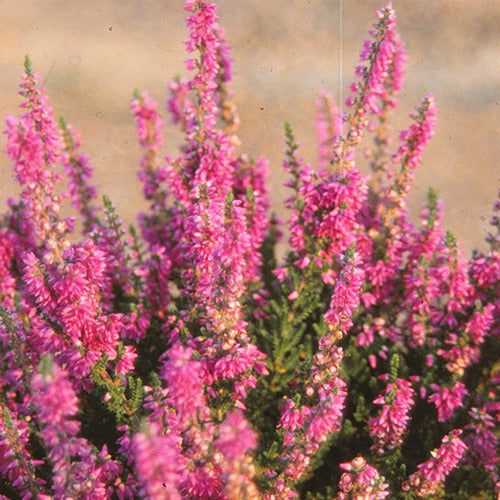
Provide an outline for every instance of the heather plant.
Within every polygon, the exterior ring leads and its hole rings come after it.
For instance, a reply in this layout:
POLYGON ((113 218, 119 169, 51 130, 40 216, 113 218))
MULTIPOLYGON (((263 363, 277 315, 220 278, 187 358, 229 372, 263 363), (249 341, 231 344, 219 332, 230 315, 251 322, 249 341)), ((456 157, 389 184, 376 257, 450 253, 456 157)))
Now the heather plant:
POLYGON ((137 217, 139 228, 125 228, 109 197, 99 202, 91 180, 92 168, 77 132, 64 119, 57 123, 28 57, 21 83, 22 115, 6 119, 7 151, 21 188, 19 197, 10 199, 0 224, 0 498, 66 499, 143 498, 263 499, 494 498, 500 491, 497 452, 498 315, 500 270, 498 217, 494 215, 487 250, 467 258, 453 235, 442 228, 442 205, 432 189, 418 222, 410 221, 406 202, 421 155, 435 129, 436 107, 433 95, 424 97, 394 145, 389 124, 402 85, 405 56, 391 3, 377 12, 378 19, 363 47, 343 113, 329 93, 322 93, 316 104, 319 161, 316 168, 301 158, 292 127, 286 123, 284 169, 288 176, 288 250, 279 262, 274 252, 286 226, 269 212, 268 162, 242 153, 236 133, 239 121, 229 85, 232 75, 229 49, 212 2, 186 0, 188 36, 186 68, 191 76, 172 80, 167 107, 184 137, 178 156, 164 156, 163 143, 164 124, 156 103, 148 94, 136 90, 131 106, 143 155, 138 174, 149 207, 137 217), (65 199, 73 205, 77 217, 66 217, 65 199))

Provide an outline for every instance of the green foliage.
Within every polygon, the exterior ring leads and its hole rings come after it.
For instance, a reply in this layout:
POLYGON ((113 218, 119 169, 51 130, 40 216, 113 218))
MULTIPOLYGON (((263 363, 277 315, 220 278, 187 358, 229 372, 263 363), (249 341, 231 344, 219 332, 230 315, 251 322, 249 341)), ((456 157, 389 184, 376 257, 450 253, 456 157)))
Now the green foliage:
POLYGON ((32 67, 32 63, 30 58, 29 55, 25 55, 24 62, 24 68, 26 75, 31 76, 33 73, 32 67))
POLYGON ((114 415, 116 422, 120 425, 126 423, 130 425, 136 426, 139 415, 139 411, 142 405, 143 395, 142 380, 138 377, 128 376, 126 379, 121 376, 113 376, 108 368, 108 362, 106 357, 102 357, 92 366, 91 373, 92 380, 96 385, 96 392, 106 404, 107 409, 114 415))

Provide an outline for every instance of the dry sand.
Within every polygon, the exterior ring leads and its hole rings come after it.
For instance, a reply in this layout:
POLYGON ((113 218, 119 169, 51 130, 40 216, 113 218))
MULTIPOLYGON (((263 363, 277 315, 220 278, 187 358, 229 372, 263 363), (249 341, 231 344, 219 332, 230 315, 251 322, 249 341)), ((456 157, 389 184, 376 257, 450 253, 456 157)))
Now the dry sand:
MULTIPOLYGON (((63 115, 80 131, 91 159, 100 193, 109 194, 126 222, 134 222, 136 212, 145 207, 136 175, 140 157, 128 104, 134 88, 146 90, 163 104, 167 95, 167 83, 175 74, 183 73, 183 42, 186 37, 181 0, 0 0, 0 47, 0 116, 17 113, 17 87, 25 53, 29 55, 49 94, 56 116, 63 115)), ((410 200, 414 216, 420 210, 429 185, 434 186, 445 203, 445 225, 457 235, 468 251, 474 247, 484 248, 483 239, 488 230, 492 205, 498 193, 500 173, 496 163, 499 152, 498 117, 500 11, 496 0, 394 0, 399 27, 408 52, 407 78, 395 122, 399 128, 406 126, 409 114, 422 97, 433 91, 440 109, 437 133, 424 155, 410 200)), ((322 87, 339 95, 339 0, 221 0, 219 14, 232 48, 235 65, 234 92, 242 123, 240 130, 242 149, 256 156, 263 154, 271 160, 273 209, 282 212, 282 200, 288 195, 281 166, 284 119, 291 121, 306 160, 315 161, 314 100, 322 87)), ((343 94, 351 80, 359 49, 382 2, 367 0, 343 0, 343 94)), ((0 203, 18 192, 6 154, 1 155, 0 203)), ((166 153, 175 154, 180 135, 172 128, 167 129, 166 153)), ((5 141, 2 135, 0 146, 4 150, 5 141)))

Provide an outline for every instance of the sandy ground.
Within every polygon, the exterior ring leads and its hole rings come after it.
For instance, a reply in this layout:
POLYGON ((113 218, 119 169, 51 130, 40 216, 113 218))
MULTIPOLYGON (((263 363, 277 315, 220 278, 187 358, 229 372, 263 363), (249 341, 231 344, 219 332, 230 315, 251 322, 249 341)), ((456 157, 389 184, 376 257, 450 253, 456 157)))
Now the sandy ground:
MULTIPOLYGON (((63 115, 82 133, 86 151, 90 154, 100 193, 109 194, 125 221, 134 222, 137 211, 145 207, 136 175, 140 157, 128 104, 134 88, 146 90, 163 104, 166 98, 168 81, 183 70, 184 13, 181 0, 0 0, 0 116, 17 113, 17 87, 25 53, 29 54, 48 91, 56 116, 63 115)), ((482 247, 493 204, 500 186, 498 121, 500 10, 497 0, 393 0, 408 55, 407 77, 395 123, 400 128, 405 127, 413 107, 429 92, 434 92, 439 108, 438 129, 418 171, 411 201, 413 215, 419 212, 429 184, 435 187, 445 203, 445 224, 461 239, 466 249, 482 247)), ((232 48, 235 62, 235 79, 233 87, 242 122, 240 129, 242 149, 255 156, 263 154, 271 160, 273 209, 282 212, 282 200, 287 196, 281 167, 284 119, 292 123, 306 159, 315 161, 314 101, 320 88, 329 89, 339 96, 339 0, 220 0, 219 14, 232 48)), ((369 0, 343 0, 343 95, 351 80, 359 49, 382 2, 369 0)), ((18 192, 6 154, 1 155, 0 203, 18 192)), ((165 153, 175 154, 179 138, 177 131, 168 128, 165 153)), ((0 148, 4 149, 5 139, 0 137, 0 148)))

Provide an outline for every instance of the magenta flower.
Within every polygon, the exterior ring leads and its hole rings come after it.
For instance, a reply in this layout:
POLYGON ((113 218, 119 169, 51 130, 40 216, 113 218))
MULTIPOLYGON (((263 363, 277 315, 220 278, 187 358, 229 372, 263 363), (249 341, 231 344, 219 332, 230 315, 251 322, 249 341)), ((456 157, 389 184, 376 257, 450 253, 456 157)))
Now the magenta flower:
POLYGON ((330 307, 325 316, 325 321, 331 331, 339 330, 343 334, 347 332, 352 325, 352 315, 359 305, 361 288, 363 284, 365 276, 364 272, 361 266, 361 261, 359 255, 355 253, 352 257, 346 256, 343 257, 345 267, 342 270, 340 275, 337 279, 333 293, 330 302, 330 307))
MULTIPOLYGON (((314 362, 310 372, 310 383, 305 390, 305 395, 309 397, 316 396, 317 404, 298 407, 290 400, 286 398, 280 409, 281 413, 279 427, 285 430, 283 444, 285 449, 280 458, 285 466, 282 472, 273 478, 274 488, 277 492, 282 480, 285 484, 294 483, 301 479, 307 471, 311 462, 311 458, 328 437, 340 430, 346 395, 346 384, 338 375, 340 364, 343 354, 342 348, 335 346, 330 346, 321 349, 314 357, 314 362)), ((279 498, 286 498, 294 493, 288 486, 279 498)))
POLYGON ((255 470, 252 460, 247 454, 254 450, 257 444, 255 432, 249 428, 248 423, 241 412, 236 410, 229 413, 218 429, 218 435, 214 442, 215 446, 222 455, 223 465, 222 480, 224 484, 224 491, 227 499, 231 499, 242 498, 255 499, 259 498, 259 493, 253 481, 255 470))
POLYGON ((393 162, 395 163, 401 160, 404 164, 413 170, 420 160, 421 155, 426 145, 434 133, 437 109, 436 108, 433 95, 429 94, 426 98, 424 98, 417 109, 417 114, 411 115, 415 122, 408 128, 400 133, 400 139, 403 144, 399 147, 397 152, 393 157, 393 162))
POLYGON ((387 385, 385 391, 376 398, 372 403, 383 406, 377 417, 370 418, 368 422, 370 429, 370 436, 374 440, 373 451, 378 454, 383 454, 385 450, 389 450, 393 449, 401 444, 403 439, 403 435, 407 428, 410 418, 409 414, 414 404, 414 392, 410 382, 402 379, 397 379, 392 383, 387 385))
POLYGON ((14 305, 15 291, 15 277, 11 270, 15 253, 15 238, 13 233, 0 230, 0 300, 4 307, 11 307, 14 305))
POLYGON ((64 149, 61 155, 61 159, 65 173, 68 179, 67 183, 72 204, 77 209, 82 219, 84 233, 89 233, 95 224, 97 212, 97 207, 94 206, 93 202, 96 197, 96 186, 89 184, 92 174, 92 169, 89 163, 89 157, 85 154, 79 152, 81 145, 80 136, 74 131, 72 126, 62 122, 64 149))
POLYGON ((170 437, 161 435, 158 426, 153 423, 143 428, 141 432, 135 436, 133 444, 135 465, 139 482, 141 486, 140 493, 145 497, 155 500, 176 500, 182 498, 178 490, 178 484, 181 474, 182 462, 179 458, 180 451, 170 437))
POLYGON ((28 449, 30 429, 27 423, 24 419, 20 418, 17 412, 3 406, 0 415, 0 474, 9 481, 12 485, 21 494, 23 499, 34 497, 42 491, 46 481, 36 477, 35 468, 45 462, 42 460, 37 460, 32 457, 28 449))
POLYGON ((55 500, 82 495, 91 498, 104 498, 112 494, 114 481, 122 471, 120 465, 112 460, 105 446, 97 456, 86 439, 78 437, 81 425, 74 417, 77 413, 79 401, 66 371, 60 368, 48 358, 43 358, 39 372, 34 375, 32 382, 32 399, 41 429, 40 433, 44 445, 47 451, 47 456, 53 465, 54 473, 52 480, 52 485, 55 500))
POLYGON ((335 104, 333 96, 327 92, 322 92, 317 100, 315 104, 316 110, 316 130, 318 146, 318 165, 320 170, 327 170, 329 165, 333 161, 334 155, 333 148, 335 139, 341 135, 342 119, 338 108, 335 104))
POLYGON ((457 382, 452 388, 442 387, 435 384, 431 386, 434 392, 428 397, 428 401, 434 403, 438 412, 438 421, 443 422, 449 420, 453 417, 454 411, 459 407, 463 407, 463 397, 469 394, 463 383, 457 382))
POLYGON ((219 450, 229 462, 233 462, 239 460, 247 453, 255 449, 257 441, 255 433, 249 428, 246 420, 240 411, 231 411, 227 416, 221 427, 220 425, 218 436, 214 443, 219 450))
POLYGON ((117 345, 121 328, 121 315, 114 313, 107 315, 101 312, 101 291, 106 266, 104 255, 90 239, 82 244, 70 246, 61 256, 65 266, 61 269, 47 265, 40 265, 33 254, 26 254, 24 258, 26 266, 24 276, 28 296, 53 322, 57 322, 61 327, 64 335, 53 334, 43 346, 43 352, 52 353, 55 358, 68 364, 72 369, 72 375, 82 384, 89 383, 84 378, 89 374, 90 368, 102 355, 107 355, 111 361, 117 358, 117 345))
POLYGON ((339 484, 339 492, 335 500, 363 499, 370 500, 384 499, 389 495, 388 484, 384 482, 385 480, 373 466, 370 466, 362 456, 359 455, 350 462, 340 464, 341 468, 346 471, 342 474, 339 484))
POLYGON ((181 426, 187 426, 192 422, 209 418, 209 410, 206 404, 202 383, 202 367, 201 363, 193 358, 193 351, 189 348, 184 348, 179 345, 175 345, 168 352, 168 359, 165 360, 161 373, 162 378, 166 381, 168 389, 170 403, 175 410, 181 426))
POLYGON ((345 141, 336 140, 333 150, 335 154, 335 162, 340 168, 353 162, 354 154, 354 147, 360 143, 368 122, 366 114, 382 115, 386 108, 391 109, 396 105, 395 94, 401 89, 405 56, 404 50, 398 35, 395 30, 396 24, 396 19, 392 4, 388 3, 386 7, 377 11, 378 21, 370 32, 370 38, 364 42, 360 55, 360 64, 356 68, 356 74, 357 80, 350 86, 352 93, 345 101, 347 106, 352 108, 352 113, 346 117, 346 137, 345 141))
POLYGON ((165 209, 165 194, 161 187, 164 180, 159 162, 159 156, 160 150, 163 144, 163 130, 164 124, 157 109, 157 105, 147 93, 135 97, 131 103, 131 107, 136 123, 136 129, 141 147, 145 150, 145 154, 141 162, 141 169, 138 174, 139 179, 143 184, 143 190, 145 198, 153 202, 152 209, 165 209))
POLYGON ((417 466, 417 471, 411 475, 407 481, 403 484, 403 491, 413 491, 419 496, 431 495, 441 486, 448 475, 458 464, 467 448, 463 441, 459 437, 463 431, 456 429, 443 437, 441 445, 438 449, 434 449, 431 453, 431 458, 427 461, 417 466))

